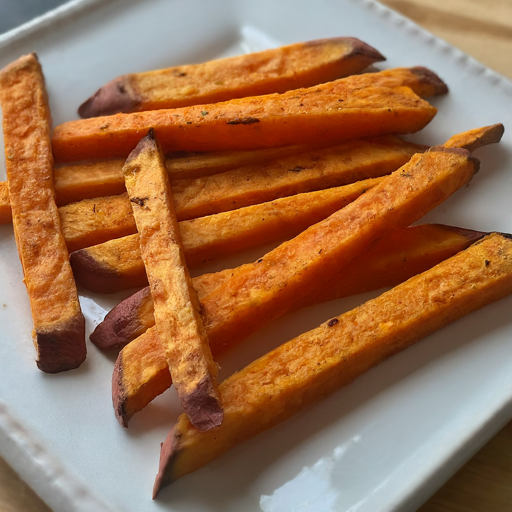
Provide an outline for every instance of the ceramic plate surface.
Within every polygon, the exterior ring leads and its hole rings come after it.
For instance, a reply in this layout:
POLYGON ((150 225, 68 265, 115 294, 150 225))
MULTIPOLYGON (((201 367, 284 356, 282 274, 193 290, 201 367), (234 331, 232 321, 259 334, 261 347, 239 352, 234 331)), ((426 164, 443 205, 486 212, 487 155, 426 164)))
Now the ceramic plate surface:
MULTIPOLYGON (((0 226, 0 452, 56 512, 152 512, 161 511, 220 512, 349 511, 368 512, 415 509, 512 416, 512 298, 505 299, 459 321, 385 362, 347 387, 281 425, 234 450, 166 489, 158 501, 151 502, 152 483, 157 470, 160 444, 180 412, 173 389, 157 399, 124 430, 116 422, 111 404, 110 381, 114 358, 88 344, 89 358, 79 370, 50 377, 36 370, 31 339, 32 324, 11 226, 0 226)), ((123 73, 147 70, 243 53, 304 40, 344 35, 359 37, 389 57, 380 68, 421 64, 435 70, 450 85, 450 94, 433 102, 440 110, 433 122, 413 139, 429 144, 441 143, 454 133, 499 121, 512 128, 512 84, 405 19, 370 0, 146 0, 90 1, 74 2, 29 25, 0 37, 0 67, 28 52, 37 51, 45 71, 55 124, 76 118, 76 107, 102 84, 123 73)), ((507 132, 501 145, 478 150, 482 168, 469 187, 461 191, 423 220, 479 229, 512 232, 512 139, 507 132)), ((320 305, 289 316, 258 333, 221 360, 223 378, 275 346, 377 295, 372 293, 320 305)), ((81 293, 89 332, 125 294, 108 297, 81 293)), ((252 261, 267 251, 262 248, 198 270, 195 274, 252 261)))

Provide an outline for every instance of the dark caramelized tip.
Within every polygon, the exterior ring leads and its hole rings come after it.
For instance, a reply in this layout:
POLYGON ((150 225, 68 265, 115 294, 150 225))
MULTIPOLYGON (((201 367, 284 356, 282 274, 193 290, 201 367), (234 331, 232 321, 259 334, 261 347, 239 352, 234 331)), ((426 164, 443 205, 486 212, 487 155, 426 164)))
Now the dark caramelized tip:
POLYGON ((421 81, 426 84, 433 88, 433 95, 440 95, 445 94, 449 91, 448 87, 444 81, 435 73, 427 68, 419 66, 411 68, 411 72, 419 76, 421 81))
POLYGON ((140 99, 130 86, 129 77, 126 75, 117 78, 106 84, 80 106, 77 113, 83 118, 87 118, 112 115, 119 113, 128 113, 136 110, 140 103, 140 99))
POLYGON ((35 329, 35 335, 38 354, 36 363, 39 369, 46 373, 58 373, 78 368, 85 360, 87 355, 85 340, 85 318, 81 312, 66 321, 58 325, 53 325, 47 330, 35 329))
POLYGON ((120 425, 126 428, 128 427, 128 418, 125 413, 124 402, 125 404, 126 394, 124 389, 123 378, 122 351, 117 357, 113 372, 112 381, 112 398, 115 415, 120 425))

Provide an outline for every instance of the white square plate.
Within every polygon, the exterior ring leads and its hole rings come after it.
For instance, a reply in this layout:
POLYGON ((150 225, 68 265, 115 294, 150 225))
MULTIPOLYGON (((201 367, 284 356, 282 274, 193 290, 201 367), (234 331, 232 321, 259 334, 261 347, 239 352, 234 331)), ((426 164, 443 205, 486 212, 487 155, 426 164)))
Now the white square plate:
MULTIPOLYGON (((367 373, 362 378, 274 429, 237 448, 192 475, 172 484, 155 503, 150 499, 161 443, 180 411, 171 389, 133 419, 128 431, 117 425, 111 405, 110 381, 114 358, 89 345, 89 359, 79 370, 50 377, 38 371, 34 363, 30 314, 11 226, 0 227, 0 452, 56 512, 233 511, 364 511, 413 510, 512 416, 512 298, 505 299, 453 324, 367 373)), ((46 75, 55 124, 76 118, 76 107, 102 84, 120 74, 210 59, 305 40, 344 35, 356 36, 381 50, 389 59, 382 67, 424 65, 439 73, 452 90, 448 96, 434 100, 440 114, 415 140, 436 144, 461 131, 498 122, 512 127, 512 84, 398 15, 371 0, 171 0, 86 0, 72 3, 27 26, 0 37, 0 67, 32 50, 38 52, 46 75)), ((425 219, 476 229, 511 231, 512 141, 506 133, 502 144, 478 151, 483 166, 469 188, 461 191, 425 219)), ((320 305, 275 322, 221 360, 223 378, 273 347, 377 295, 373 293, 320 305)), ((108 298, 83 293, 82 302, 90 330, 121 297, 108 298)), ((267 251, 261 249, 209 267, 208 270, 252 260, 267 251)))

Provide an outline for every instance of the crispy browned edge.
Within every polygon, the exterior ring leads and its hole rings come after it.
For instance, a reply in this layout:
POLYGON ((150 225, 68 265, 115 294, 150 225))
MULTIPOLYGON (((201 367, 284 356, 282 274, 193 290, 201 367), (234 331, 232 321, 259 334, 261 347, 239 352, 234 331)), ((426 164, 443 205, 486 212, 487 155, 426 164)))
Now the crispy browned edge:
POLYGON ((423 83, 431 85, 434 89, 434 95, 440 95, 448 93, 449 90, 447 84, 435 73, 429 69, 421 66, 411 67, 411 72, 419 76, 423 83))
MULTIPOLYGON (((158 473, 154 482, 152 498, 154 501, 163 487, 173 483, 176 479, 169 470, 173 465, 177 459, 183 452, 184 445, 181 433, 177 434, 177 423, 171 429, 165 440, 161 445, 160 459, 158 473)), ((448 320, 448 324, 479 309, 488 305, 493 302, 510 294, 510 288, 504 293, 498 294, 487 298, 481 305, 474 304, 469 311, 463 312, 448 320)), ((498 232, 491 232, 486 236, 498 235, 510 240, 512 240, 512 235, 498 232)), ((476 244, 480 244, 486 239, 481 239, 471 244, 470 247, 476 244)), ((418 341, 425 338, 425 334, 416 339, 418 341)), ((442 327, 447 326, 446 318, 441 326, 442 327)), ((316 397, 319 400, 323 397, 316 397)), ((439 326, 433 330, 438 330, 439 326)), ((362 375, 359 372, 358 376, 362 375)))
MULTIPOLYGON (((72 267, 76 282, 87 282, 91 284, 91 288, 100 293, 109 293, 110 283, 115 283, 117 276, 116 270, 110 267, 103 267, 96 259, 91 257, 87 251, 82 250, 78 250, 70 253, 70 263, 72 267)), ((140 286, 143 286, 147 283, 141 283, 140 286)))
POLYGON ((385 61, 386 57, 373 47, 359 39, 354 37, 335 37, 333 38, 324 38, 308 41, 304 43, 304 46, 317 46, 333 40, 340 40, 349 41, 352 45, 352 50, 350 53, 343 57, 343 59, 360 55, 373 59, 375 62, 380 61, 385 61))
POLYGON ((462 146, 465 150, 466 149, 471 152, 482 147, 501 142, 505 129, 503 123, 498 123, 496 124, 487 126, 482 132, 482 137, 475 137, 472 143, 469 143, 462 146))

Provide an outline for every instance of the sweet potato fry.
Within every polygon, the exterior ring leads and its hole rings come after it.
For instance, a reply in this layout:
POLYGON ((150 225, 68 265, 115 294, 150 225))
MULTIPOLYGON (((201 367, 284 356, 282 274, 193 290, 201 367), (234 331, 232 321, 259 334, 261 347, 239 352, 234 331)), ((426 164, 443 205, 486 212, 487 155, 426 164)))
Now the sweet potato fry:
POLYGON ((371 64, 385 59, 377 50, 355 38, 339 37, 294 44, 270 50, 193 65, 187 65, 149 72, 123 75, 108 83, 80 106, 78 113, 84 118, 148 110, 166 109, 224 101, 242 97, 285 92, 292 89, 307 87, 345 77, 362 71, 371 64))
MULTIPOLYGON (((195 180, 177 180, 173 182, 173 197, 178 220, 184 220, 216 213, 299 193, 345 184, 390 173, 408 161, 413 154, 422 151, 427 147, 404 142, 394 136, 350 142, 331 148, 308 152, 275 160, 266 164, 258 164, 195 180)), ((137 232, 126 193, 116 196, 88 199, 59 208, 64 233, 69 250, 73 251, 137 232)))
MULTIPOLYGON (((179 223, 187 265, 191 267, 217 257, 231 255, 246 249, 277 241, 291 238, 310 226, 324 219, 349 203, 380 182, 384 178, 374 178, 349 185, 297 195, 210 216, 184 221, 179 223)), ((140 256, 138 235, 135 234, 76 251, 69 256, 75 277, 79 284, 90 290, 103 293, 112 293, 124 289, 147 285, 147 279, 143 262, 140 256)))
POLYGON ((166 485, 199 468, 240 443, 253 437, 287 419, 300 410, 347 384, 388 357, 402 350, 446 325, 484 306, 512 293, 512 243, 509 238, 498 234, 492 234, 464 251, 357 308, 331 320, 275 349, 224 381, 220 386, 225 408, 225 424, 210 433, 198 433, 183 414, 162 445, 159 469, 154 488, 153 497, 166 485))
MULTIPOLYGON (((266 178, 275 180, 279 178, 278 170, 273 170, 270 164, 259 166, 264 162, 300 153, 308 156, 312 162, 324 151, 310 149, 305 146, 284 146, 286 147, 249 151, 218 152, 168 158, 166 164, 172 181, 179 180, 177 184, 189 198, 193 196, 192 189, 184 190, 185 179, 210 175, 244 166, 249 173, 261 167, 266 178)), ((81 200, 124 193, 125 189, 122 169, 123 161, 101 161, 90 164, 78 164, 65 166, 55 169, 54 175, 58 206, 81 200)), ((460 147, 472 151, 482 146, 499 142, 504 130, 502 124, 496 124, 457 134, 445 143, 445 147, 460 147)), ((0 182, 0 224, 11 222, 8 188, 6 182, 0 182)), ((229 175, 234 183, 229 183, 230 191, 234 191, 236 186, 243 184, 246 189, 244 197, 248 197, 247 180, 251 181, 251 177, 238 170, 229 175)), ((314 169, 305 166, 301 161, 288 168, 307 167, 299 170, 301 178, 306 182, 314 177, 314 169)), ((271 185, 263 178, 259 187, 257 185, 252 193, 256 194, 271 185)), ((340 183, 333 180, 331 186, 336 186, 340 183)), ((399 139, 389 137, 390 142, 393 140, 398 143, 399 139)), ((303 186, 296 191, 306 191, 303 186)), ((275 165, 279 166, 281 160, 277 160, 275 165)), ((281 180, 281 189, 286 185, 281 180)), ((275 197, 283 192, 276 192, 275 197)))
POLYGON ((140 251, 145 266, 153 301, 156 326, 180 402, 193 425, 200 431, 207 431, 222 424, 223 413, 216 382, 217 367, 212 358, 207 335, 200 316, 200 305, 187 268, 179 229, 172 200, 172 192, 162 153, 151 129, 129 156, 123 168, 126 186, 131 202, 139 236, 140 251))
MULTIPOLYGON (((389 136, 346 143, 334 147, 320 148, 310 148, 303 146, 304 151, 298 152, 299 145, 263 150, 231 152, 231 156, 214 155, 189 158, 189 166, 181 159, 179 166, 181 172, 177 173, 177 159, 167 160, 178 220, 183 220, 229 210, 294 194, 341 185, 390 173, 405 163, 414 153, 424 151, 428 147, 402 141, 398 137, 389 136), (208 160, 218 168, 236 162, 246 162, 245 166, 224 172, 216 176, 182 179, 171 178, 200 170, 205 172, 208 160), (261 154, 255 161, 249 164, 246 159, 247 154, 261 154), (270 159, 272 153, 277 157, 270 159)), ((114 206, 121 198, 112 198, 113 205, 108 206, 102 202, 103 212, 96 216, 96 225, 90 225, 89 229, 97 230, 98 234, 86 232, 78 219, 82 209, 86 223, 91 222, 98 197, 113 194, 123 194, 125 190, 120 161, 105 161, 94 164, 72 165, 60 168, 55 173, 57 193, 63 204, 69 204, 71 198, 76 197, 80 201, 69 207, 71 214, 71 226, 66 220, 68 209, 61 208, 61 218, 67 234, 74 239, 71 243, 73 250, 92 244, 87 238, 81 242, 76 238, 87 234, 97 243, 121 236, 113 228, 123 219, 123 233, 135 233, 135 228, 128 205, 119 205, 119 213, 114 206)))
POLYGON ((334 147, 311 151, 263 163, 259 163, 207 177, 196 179, 174 180, 172 186, 180 221, 227 211, 272 200, 290 195, 343 185, 365 179, 383 176, 394 171, 403 165, 416 153, 425 151, 428 147, 405 142, 394 136, 349 141, 334 147))
POLYGON ((447 92, 446 86, 435 74, 422 68, 399 69, 353 76, 306 89, 301 89, 279 94, 243 98, 221 103, 129 114, 122 114, 65 123, 55 128, 52 142, 55 157, 60 162, 87 159, 125 157, 138 142, 141 134, 154 127, 164 150, 209 151, 252 149, 299 144, 337 142, 355 138, 414 132, 424 127, 435 115, 436 109, 417 96, 411 89, 423 94, 447 92))
MULTIPOLYGON (((312 294, 319 293, 329 282, 334 274, 367 248, 369 244, 393 230, 404 227, 418 219, 443 201, 459 188, 469 182, 479 163, 464 149, 448 149, 441 146, 433 148, 426 153, 415 155, 410 162, 353 202, 321 222, 311 227, 290 241, 283 244, 253 264, 244 265, 233 270, 231 278, 201 300, 206 326, 212 346, 220 339, 221 348, 226 348, 275 319, 296 308, 307 290, 312 294)), ((118 383, 114 395, 116 414, 120 417, 127 412, 123 404, 126 394, 125 388, 118 383)), ((125 373, 122 355, 114 371, 125 373)), ((122 317, 128 317, 130 312, 118 310, 122 317)), ((116 323, 112 314, 107 321, 116 323)), ((118 382, 118 378, 114 377, 113 382, 118 382)))
POLYGON ((34 327, 34 342, 37 352, 37 365, 43 372, 54 373, 77 368, 86 358, 85 334, 85 321, 81 311, 76 288, 60 223, 52 180, 53 160, 50 138, 51 118, 47 99, 44 76, 36 55, 32 54, 20 58, 0 71, 0 102, 3 114, 3 126, 7 174, 16 244, 24 272, 24 280, 30 302, 34 327))
MULTIPOLYGON (((318 303, 398 284, 450 257, 485 235, 479 232, 438 225, 420 225, 397 231, 374 245, 366 255, 339 269, 321 292, 308 294, 294 306, 298 309, 318 303)), ((126 315, 119 316, 119 310, 108 313, 105 323, 100 326, 91 338, 100 348, 121 348, 129 338, 135 340, 124 348, 119 355, 114 373, 113 386, 114 404, 117 416, 122 425, 127 426, 129 419, 169 387, 172 383, 167 364, 155 329, 148 329, 154 322, 149 288, 145 288, 120 304, 126 315), (105 337, 101 336, 103 330, 111 331, 105 337), (113 346, 101 345, 108 340, 113 346), (134 310, 140 314, 133 315, 134 310)), ((211 292, 229 282, 232 271, 226 270, 212 274, 206 274, 193 280, 200 302, 211 292)), ((212 353, 216 357, 223 351, 214 338, 210 338, 212 353)))
MULTIPOLYGON (((122 173, 123 161, 101 161, 91 164, 79 164, 63 166, 54 170, 55 187, 57 195, 57 205, 63 205, 80 200, 123 193, 125 189, 122 173)), ((253 162, 262 162, 308 151, 307 146, 286 146, 279 148, 272 148, 260 150, 205 153, 193 154, 186 156, 168 158, 166 164, 172 179, 177 180, 210 175, 248 165, 248 170, 256 167, 249 165, 253 162)), ((503 134, 503 124, 496 124, 461 133, 456 135, 445 143, 445 147, 460 147, 472 151, 482 146, 498 142, 503 134)), ((0 182, 0 224, 11 222, 11 217, 8 188, 6 182, 0 182)), ((241 182, 245 183, 248 178, 239 175, 241 182)), ((266 172, 271 172, 268 165, 265 165, 266 172)), ((304 177, 304 169, 300 171, 304 177)), ((314 157, 313 150, 310 156, 314 157)))

